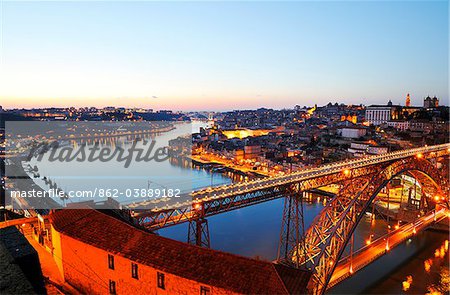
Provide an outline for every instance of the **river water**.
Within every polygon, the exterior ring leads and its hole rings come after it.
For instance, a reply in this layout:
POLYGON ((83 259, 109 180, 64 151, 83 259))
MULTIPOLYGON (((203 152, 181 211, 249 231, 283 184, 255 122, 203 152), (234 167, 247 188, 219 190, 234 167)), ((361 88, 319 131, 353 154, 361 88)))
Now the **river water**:
MULTIPOLYGON (((445 239, 448 247, 448 234, 428 231, 419 234, 396 248, 347 280, 327 292, 335 294, 353 294, 357 293, 378 294, 425 294, 432 286, 436 288, 442 285, 439 281, 441 276, 448 268, 448 251, 439 251, 439 255, 435 256, 436 249, 440 249, 445 246, 445 239), (425 266, 425 261, 432 266, 428 270, 425 266), (405 281, 410 287, 403 290, 405 281), (407 278, 411 275, 412 281, 407 278)), ((208 222, 212 248, 218 250, 269 261, 276 259, 282 220, 283 198, 209 217, 208 222)), ((159 183, 166 181, 163 185, 167 185, 177 176, 181 177, 180 183, 189 180, 189 188, 195 189, 212 185, 231 183, 233 178, 231 174, 214 173, 201 169, 191 169, 165 161, 158 168, 167 175, 174 175, 174 178, 158 179, 159 183)), ((355 250, 364 245, 366 239, 372 234, 376 237, 383 235, 387 232, 387 222, 379 219, 371 223, 371 218, 368 214, 363 219, 354 233, 355 250)), ((159 230, 159 234, 163 236, 186 242, 188 233, 187 223, 159 230)), ((313 202, 305 204, 304 210, 305 218, 305 226, 308 227, 324 206, 324 199, 318 199, 313 202)), ((40 170, 43 175, 50 174, 54 178, 58 178, 58 169, 68 169, 64 167, 47 166, 41 162, 40 170)), ((175 133, 183 134, 187 131, 179 124, 168 138, 167 134, 160 135, 160 141, 164 142, 175 133)), ((137 180, 140 186, 144 187, 148 185, 146 178, 148 173, 145 168, 136 171, 144 176, 137 180)), ((71 177, 58 179, 61 188, 70 188, 76 184, 71 182, 71 177)), ((196 132, 203 123, 194 123, 193 131, 196 132)), ((102 178, 95 181, 94 185, 106 180, 102 178)), ((75 171, 74 175, 81 175, 85 171, 75 171)), ((128 181, 121 185, 129 185, 128 181)))

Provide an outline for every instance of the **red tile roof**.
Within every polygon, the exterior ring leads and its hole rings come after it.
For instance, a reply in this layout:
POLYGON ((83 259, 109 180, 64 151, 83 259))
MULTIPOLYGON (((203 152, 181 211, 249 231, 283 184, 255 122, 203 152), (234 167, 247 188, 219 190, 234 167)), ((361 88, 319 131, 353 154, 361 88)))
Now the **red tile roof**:
POLYGON ((75 210, 65 209, 50 214, 50 220, 55 230, 82 242, 162 271, 169 273, 207 285, 221 288, 238 293, 251 294, 294 294, 305 293, 307 282, 309 278, 309 273, 289 267, 252 259, 232 254, 187 244, 143 231, 112 217, 92 209, 79 209, 75 210))

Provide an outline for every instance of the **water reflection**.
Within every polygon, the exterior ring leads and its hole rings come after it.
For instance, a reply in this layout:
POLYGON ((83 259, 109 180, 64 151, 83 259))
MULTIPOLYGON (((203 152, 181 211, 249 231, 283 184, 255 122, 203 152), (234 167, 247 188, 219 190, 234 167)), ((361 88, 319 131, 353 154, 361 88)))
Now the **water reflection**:
POLYGON ((348 279, 327 291, 328 294, 421 294, 448 294, 450 290, 449 287, 449 255, 445 248, 448 238, 448 233, 428 230, 423 232, 418 232, 417 235, 392 249, 389 254, 383 256, 371 264, 348 279), (441 249, 444 249, 444 256, 440 257, 441 249), (435 257, 435 251, 439 252, 439 256, 435 257))
POLYGON ((427 294, 431 294, 435 295, 442 294, 448 294, 450 291, 450 274, 448 264, 448 256, 449 240, 445 240, 440 247, 435 250, 435 255, 424 261, 424 268, 426 273, 436 272, 436 282, 428 286, 427 290, 427 294), (433 269, 432 268, 435 264, 440 266, 433 269), (447 265, 445 267, 445 260, 447 261, 447 265))

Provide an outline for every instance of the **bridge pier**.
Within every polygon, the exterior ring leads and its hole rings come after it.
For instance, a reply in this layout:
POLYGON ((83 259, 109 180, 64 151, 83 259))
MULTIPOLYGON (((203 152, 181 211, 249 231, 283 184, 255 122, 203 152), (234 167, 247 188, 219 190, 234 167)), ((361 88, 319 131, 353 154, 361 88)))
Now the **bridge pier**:
POLYGON ((188 243, 202 247, 210 248, 210 239, 208 223, 206 218, 200 217, 189 221, 188 232, 188 243))
POLYGON ((292 189, 285 198, 284 203, 284 207, 282 221, 282 225, 280 237, 277 261, 284 264, 292 265, 298 268, 301 262, 301 257, 306 254, 301 252, 307 250, 302 243, 305 231, 304 226, 303 198, 306 197, 306 192, 299 192, 292 189))

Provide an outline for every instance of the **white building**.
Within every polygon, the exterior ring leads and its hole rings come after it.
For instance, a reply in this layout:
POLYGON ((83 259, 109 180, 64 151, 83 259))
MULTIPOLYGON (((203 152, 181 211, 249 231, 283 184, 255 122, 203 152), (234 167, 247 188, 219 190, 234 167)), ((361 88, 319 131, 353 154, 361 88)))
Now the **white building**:
POLYGON ((371 145, 367 143, 362 143, 352 142, 349 148, 348 147, 348 152, 352 153, 354 157, 362 157, 368 155, 376 155, 383 154, 388 152, 388 147, 376 146, 371 145))
POLYGON ((367 147, 368 149, 368 144, 362 143, 351 143, 351 145, 348 149, 348 152, 352 154, 356 157, 362 157, 366 155, 367 147))
POLYGON ((392 127, 398 130, 404 131, 408 130, 410 125, 409 122, 410 121, 402 120, 391 120, 387 122, 387 125, 390 127, 392 127))
POLYGON ((369 106, 366 108, 365 117, 366 121, 373 125, 380 125, 386 123, 391 120, 393 119, 397 119, 396 116, 392 116, 396 113, 394 112, 395 108, 390 100, 387 105, 373 105, 369 106))
POLYGON ((383 106, 385 107, 377 106, 370 106, 366 108, 366 113, 365 117, 368 122, 373 125, 380 125, 385 123, 391 120, 391 107, 383 106))
POLYGON ((338 129, 338 134, 346 138, 358 138, 363 136, 366 135, 367 132, 365 128, 353 127, 344 127, 338 129))

